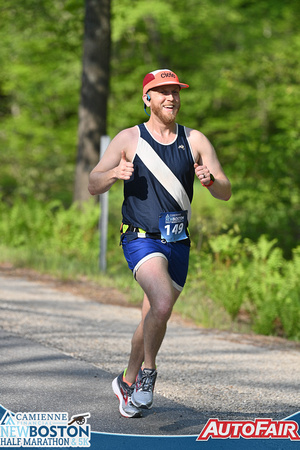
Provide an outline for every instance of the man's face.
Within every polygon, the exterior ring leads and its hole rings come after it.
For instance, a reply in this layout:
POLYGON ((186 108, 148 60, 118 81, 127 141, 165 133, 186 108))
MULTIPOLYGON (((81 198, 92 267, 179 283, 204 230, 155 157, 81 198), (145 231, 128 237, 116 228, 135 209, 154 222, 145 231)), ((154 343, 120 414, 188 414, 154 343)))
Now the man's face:
POLYGON ((168 124, 174 122, 175 119, 180 108, 180 87, 177 85, 167 85, 154 88, 149 92, 151 99, 151 113, 156 115, 163 123, 168 124))

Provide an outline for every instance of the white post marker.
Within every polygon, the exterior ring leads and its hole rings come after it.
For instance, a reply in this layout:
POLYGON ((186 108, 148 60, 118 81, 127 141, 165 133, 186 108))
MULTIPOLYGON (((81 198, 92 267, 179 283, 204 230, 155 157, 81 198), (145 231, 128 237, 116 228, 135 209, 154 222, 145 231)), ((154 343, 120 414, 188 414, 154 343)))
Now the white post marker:
MULTIPOLYGON (((99 263, 99 267, 101 271, 106 272, 106 260, 107 242, 108 220, 108 212, 109 208, 108 195, 108 191, 100 195, 100 213, 99 224, 100 242, 99 263)), ((100 145, 100 159, 101 159, 111 140, 109 136, 105 135, 101 136, 100 145)))

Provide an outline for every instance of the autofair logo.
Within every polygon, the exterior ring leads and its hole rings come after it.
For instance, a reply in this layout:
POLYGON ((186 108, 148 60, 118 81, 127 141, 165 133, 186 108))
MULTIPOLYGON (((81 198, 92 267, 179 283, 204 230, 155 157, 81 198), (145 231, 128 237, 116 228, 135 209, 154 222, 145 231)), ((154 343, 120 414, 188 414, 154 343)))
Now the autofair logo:
POLYGON ((0 422, 0 447, 39 447, 90 447, 90 436, 91 432, 89 423, 88 425, 86 420, 90 417, 90 413, 79 414, 68 419, 68 413, 64 412, 53 413, 41 412, 19 412, 15 414, 8 411, 7 410, 0 422))
POLYGON ((221 421, 218 419, 210 419, 206 424, 199 436, 198 436, 197 441, 207 441, 209 438, 214 439, 237 439, 241 438, 248 439, 281 439, 300 440, 300 437, 298 433, 298 423, 294 421, 289 421, 283 420, 279 421, 275 421, 271 419, 255 419, 255 421, 221 421))

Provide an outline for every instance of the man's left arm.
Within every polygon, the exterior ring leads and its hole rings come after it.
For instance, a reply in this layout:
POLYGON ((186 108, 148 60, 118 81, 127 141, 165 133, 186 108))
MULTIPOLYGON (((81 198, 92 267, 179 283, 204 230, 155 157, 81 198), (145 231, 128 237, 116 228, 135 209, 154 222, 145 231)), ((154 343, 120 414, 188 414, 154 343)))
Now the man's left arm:
POLYGON ((192 129, 189 138, 193 151, 195 159, 195 174, 203 186, 207 188, 214 197, 218 199, 228 201, 231 196, 231 183, 225 174, 219 161, 215 150, 210 142, 202 133, 192 129))

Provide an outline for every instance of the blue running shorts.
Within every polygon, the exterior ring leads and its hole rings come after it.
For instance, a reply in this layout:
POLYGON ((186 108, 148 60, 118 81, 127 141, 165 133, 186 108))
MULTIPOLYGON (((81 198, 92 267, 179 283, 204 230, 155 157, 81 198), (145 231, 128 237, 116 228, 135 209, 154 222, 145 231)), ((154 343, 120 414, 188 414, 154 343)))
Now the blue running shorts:
POLYGON ((127 240, 126 235, 123 235, 121 240, 124 254, 128 264, 128 266, 135 276, 136 272, 143 263, 153 257, 157 256, 164 257, 168 262, 168 269, 173 285, 178 291, 182 291, 187 277, 189 260, 189 245, 178 242, 163 242, 159 239, 145 238, 138 238, 131 240, 127 240))

